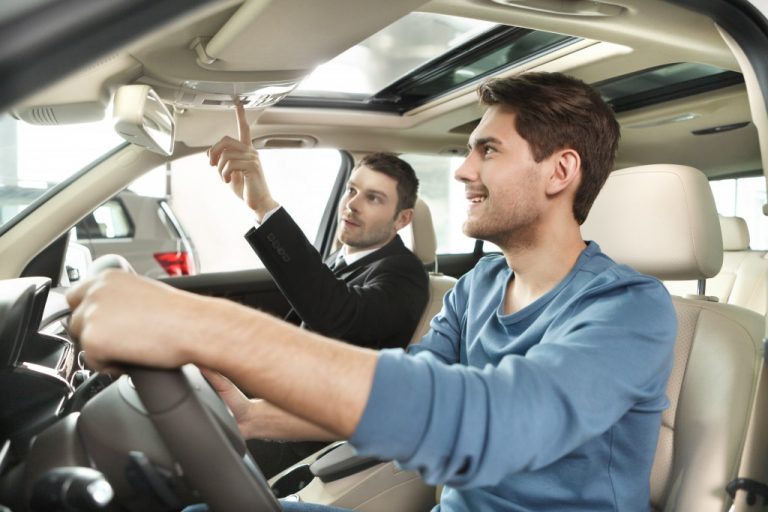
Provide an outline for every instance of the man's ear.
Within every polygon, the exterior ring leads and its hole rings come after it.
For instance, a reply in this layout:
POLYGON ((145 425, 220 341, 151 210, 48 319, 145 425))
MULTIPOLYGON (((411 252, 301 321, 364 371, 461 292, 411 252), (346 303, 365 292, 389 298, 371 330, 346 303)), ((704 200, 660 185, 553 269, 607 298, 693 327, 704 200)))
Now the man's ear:
POLYGON ((404 209, 397 213, 394 224, 395 230, 398 231, 410 224, 413 218, 413 214, 414 210, 412 208, 404 209))
POLYGON ((578 184, 581 174, 581 161, 579 153, 572 149, 564 149, 555 152, 552 156, 552 171, 547 182, 546 191, 548 195, 555 195, 559 193, 573 185, 578 184))

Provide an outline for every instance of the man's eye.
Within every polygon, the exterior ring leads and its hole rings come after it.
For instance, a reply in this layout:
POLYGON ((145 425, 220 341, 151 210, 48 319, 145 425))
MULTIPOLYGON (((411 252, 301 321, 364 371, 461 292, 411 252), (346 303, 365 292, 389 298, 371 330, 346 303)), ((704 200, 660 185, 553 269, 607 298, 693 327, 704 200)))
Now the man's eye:
POLYGON ((497 151, 491 146, 486 145, 482 147, 482 151, 483 155, 487 155, 497 151))

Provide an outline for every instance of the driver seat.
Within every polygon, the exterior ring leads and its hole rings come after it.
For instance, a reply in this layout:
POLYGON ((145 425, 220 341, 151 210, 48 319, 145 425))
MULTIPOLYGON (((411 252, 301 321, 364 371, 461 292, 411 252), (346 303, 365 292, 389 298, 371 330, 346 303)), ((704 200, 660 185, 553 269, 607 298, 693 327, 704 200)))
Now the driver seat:
MULTIPOLYGON (((670 405, 663 415, 650 483, 652 507, 657 512, 725 512, 732 504, 725 487, 736 477, 746 440, 762 365, 761 341, 765 322, 761 315, 742 307, 714 302, 703 296, 672 297, 679 321, 674 364, 667 390, 670 405)), ((612 172, 582 228, 584 240, 596 240, 606 254, 616 261, 663 280, 704 280, 717 274, 722 264, 722 241, 717 213, 709 184, 701 172, 691 167, 664 164, 635 167, 612 172)))

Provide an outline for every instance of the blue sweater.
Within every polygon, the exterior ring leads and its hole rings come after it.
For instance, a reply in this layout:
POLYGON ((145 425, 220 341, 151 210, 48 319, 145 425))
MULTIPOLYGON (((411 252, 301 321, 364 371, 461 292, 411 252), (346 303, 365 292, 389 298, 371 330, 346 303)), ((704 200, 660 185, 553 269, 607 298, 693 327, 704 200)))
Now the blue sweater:
POLYGON ((655 452, 661 413, 669 405, 664 391, 672 365, 677 320, 669 295, 659 281, 612 261, 591 241, 567 276, 549 292, 519 312, 503 315, 504 291, 513 274, 502 256, 487 256, 446 295, 442 311, 432 320, 430 332, 406 353, 399 349, 384 350, 379 356, 371 394, 358 427, 350 440, 360 453, 396 460, 405 469, 418 470, 428 484, 446 483, 438 511, 649 511, 649 474, 655 452))

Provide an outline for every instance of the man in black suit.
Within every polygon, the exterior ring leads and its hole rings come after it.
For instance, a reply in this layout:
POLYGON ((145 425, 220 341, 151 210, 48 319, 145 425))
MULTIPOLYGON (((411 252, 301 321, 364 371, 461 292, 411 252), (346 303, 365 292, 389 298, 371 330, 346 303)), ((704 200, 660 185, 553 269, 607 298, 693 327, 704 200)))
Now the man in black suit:
MULTIPOLYGON (((210 164, 216 166, 222 178, 256 215, 257 226, 246 232, 246 239, 257 253, 297 315, 310 330, 360 346, 371 348, 405 347, 410 340, 428 300, 428 278, 421 262, 402 242, 397 232, 411 222, 419 182, 411 165, 391 153, 375 153, 364 157, 354 169, 339 207, 339 227, 337 236, 343 247, 325 262, 290 216, 272 197, 263 174, 258 154, 252 146, 250 131, 242 106, 237 106, 239 140, 226 136, 209 150, 210 164)), ((267 477, 312 453, 324 444, 306 443, 274 446, 270 443, 249 443, 267 477)))
POLYGON ((305 326, 314 331, 361 346, 372 348, 404 347, 410 339, 424 309, 428 296, 428 281, 421 262, 403 243, 396 232, 410 222, 417 184, 413 169, 395 155, 376 153, 363 158, 351 175, 339 208, 339 223, 338 238, 344 245, 323 263, 317 251, 302 233, 288 213, 282 207, 276 210, 256 228, 249 230, 246 237, 305 326))

